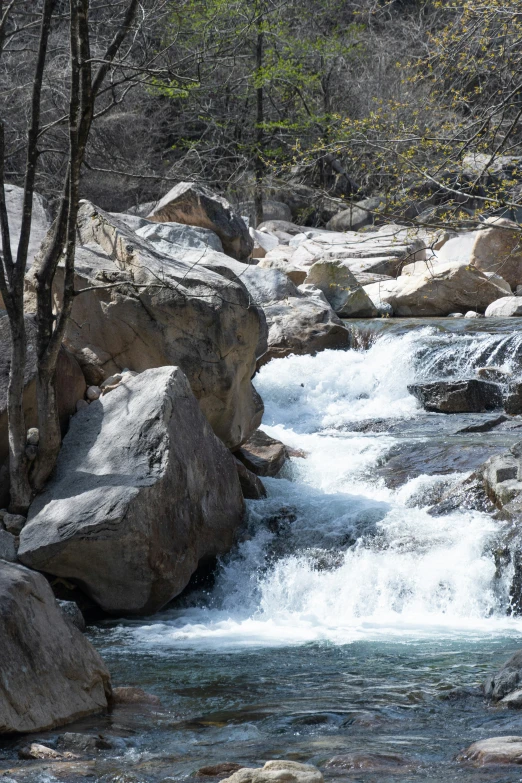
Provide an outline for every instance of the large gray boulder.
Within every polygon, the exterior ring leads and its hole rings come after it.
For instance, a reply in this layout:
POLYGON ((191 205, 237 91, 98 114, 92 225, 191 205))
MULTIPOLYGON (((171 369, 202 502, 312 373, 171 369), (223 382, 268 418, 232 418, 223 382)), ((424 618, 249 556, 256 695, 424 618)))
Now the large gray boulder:
POLYGON ((221 241, 215 232, 208 229, 184 225, 179 223, 153 223, 145 220, 146 224, 136 229, 137 234, 153 244, 156 250, 165 255, 174 257, 179 256, 181 250, 187 249, 204 250, 208 249, 223 253, 223 247, 221 241))
POLYGON ((107 708, 110 686, 109 674, 101 658, 86 638, 63 615, 45 577, 21 566, 0 561, 0 644, 2 651, 2 663, 0 667, 0 734, 34 732, 59 726, 107 708))
POLYGON ((518 650, 495 674, 487 676, 483 686, 485 697, 494 701, 499 701, 503 699, 511 693, 518 690, 522 687, 522 650, 518 650))
POLYGON ((156 222, 174 222, 209 229, 215 233, 221 241, 226 254, 241 261, 247 260, 250 256, 253 248, 253 242, 250 236, 246 225, 241 216, 235 213, 227 200, 213 193, 206 188, 193 182, 181 182, 169 191, 166 195, 147 216, 147 219, 156 222))
POLYGON ((496 275, 483 272, 465 263, 442 262, 437 264, 430 270, 423 273, 401 276, 394 280, 367 285, 363 288, 373 302, 381 301, 391 305, 395 315, 408 317, 437 316, 445 316, 457 311, 475 310, 482 312, 495 300, 505 295, 505 290, 500 284, 496 275))
POLYGON ((492 217, 487 220, 483 228, 475 232, 475 240, 471 252, 470 264, 483 271, 496 273, 506 280, 514 291, 522 282, 522 236, 521 227, 514 222, 500 217, 492 217))
MULTIPOLYGON (((16 258, 20 236, 23 208, 23 188, 9 184, 5 184, 5 194, 10 236, 10 244, 13 257, 16 258)), ((42 197, 36 192, 33 196, 33 209, 28 254, 28 266, 30 267, 35 256, 39 250, 42 242, 46 235, 50 226, 49 218, 42 197)), ((2 240, 0 236, 0 249, 2 249, 2 240)))
POLYGON ((452 414, 450 413, 480 412, 502 407, 502 393, 500 388, 497 384, 477 379, 451 381, 437 381, 408 385, 408 391, 419 400, 426 411, 452 414))
POLYGON ((242 281, 249 293, 252 301, 263 310, 268 328, 268 348, 260 360, 261 365, 273 358, 281 358, 291 354, 313 354, 326 349, 345 348, 349 347, 349 332, 335 313, 319 288, 311 285, 296 286, 286 275, 279 270, 244 264, 220 257, 207 257, 203 263, 225 275, 231 273, 242 281))
MULTIPOLYGON (((0 507, 5 507, 9 501, 8 458, 8 434, 7 395, 11 354, 10 334, 7 315, 0 311, 0 507)), ((70 416, 75 413, 77 400, 83 398, 86 388, 85 379, 78 363, 72 354, 63 347, 58 357, 57 372, 57 397, 62 433, 66 432, 70 416)), ((36 328, 34 318, 30 316, 26 318, 27 354, 24 380, 23 407, 27 429, 38 425, 37 417, 36 382, 37 369, 36 348, 36 328)))
POLYGON ((485 312, 486 317, 500 318, 513 317, 522 317, 522 297, 514 296, 504 296, 492 302, 487 308, 485 312))
MULTIPOLYGON (((78 360, 90 384, 99 385, 105 378, 126 368, 140 372, 150 368, 169 365, 180 366, 189 379, 192 389, 215 432, 229 448, 238 447, 260 424, 260 413, 251 382, 257 359, 266 349, 266 326, 263 314, 253 303, 241 280, 236 277, 223 278, 220 273, 203 267, 203 259, 212 254, 226 260, 232 260, 213 250, 186 249, 166 255, 118 219, 84 201, 80 210, 78 224, 80 243, 76 251, 75 290, 89 289, 75 298, 65 337, 65 344, 78 360)), ((62 270, 58 269, 56 296, 58 300, 62 270)), ((29 306, 36 306, 29 290, 27 296, 29 306)), ((26 287, 32 288, 30 275, 26 287)))
POLYGON ((53 477, 30 507, 28 520, 20 536, 19 559, 27 566, 77 582, 105 611, 116 614, 148 614, 156 611, 184 589, 199 563, 229 551, 243 517, 243 501, 233 457, 214 434, 199 407, 180 368, 162 367, 124 378, 118 387, 73 417, 68 435, 64 440, 53 477))
POLYGON ((377 316, 377 309, 345 263, 339 260, 319 260, 310 267, 305 283, 314 285, 321 290, 335 312, 342 318, 364 318, 377 316))

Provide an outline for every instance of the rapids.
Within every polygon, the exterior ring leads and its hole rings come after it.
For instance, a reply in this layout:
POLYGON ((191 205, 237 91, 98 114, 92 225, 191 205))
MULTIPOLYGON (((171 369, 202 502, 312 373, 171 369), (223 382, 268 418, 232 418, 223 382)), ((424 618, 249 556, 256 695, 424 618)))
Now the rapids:
MULTIPOLYGON (((278 478, 265 480, 268 498, 248 503, 248 519, 236 548, 219 563, 212 579, 203 576, 161 613, 147 620, 108 620, 90 628, 90 637, 108 663, 115 684, 139 685, 161 697, 162 708, 122 708, 107 716, 88 719, 66 730, 102 733, 114 743, 90 768, 69 779, 105 783, 164 783, 192 778, 199 767, 223 761, 259 766, 268 758, 290 758, 320 765, 328 778, 373 782, 501 782, 522 780, 515 768, 470 769, 453 761, 457 752, 479 738, 522 733, 520 713, 485 704, 479 683, 522 645, 522 620, 510 614, 511 569, 498 570, 493 550, 503 523, 483 513, 463 511, 433 518, 427 511, 443 492, 489 457, 522 438, 522 421, 516 418, 487 433, 458 432, 489 414, 448 415, 424 413, 406 387, 416 380, 473 377, 478 366, 499 366, 522 379, 522 322, 517 320, 392 319, 352 323, 354 349, 276 360, 263 367, 254 382, 265 403, 263 430, 307 455, 291 458, 278 478), (323 766, 333 755, 353 753, 385 755, 382 769, 329 770, 323 766)), ((62 779, 50 770, 12 779, 48 783, 62 779)), ((38 738, 52 745, 59 731, 38 738)), ((3 743, 4 758, 13 758, 13 747, 3 743)))

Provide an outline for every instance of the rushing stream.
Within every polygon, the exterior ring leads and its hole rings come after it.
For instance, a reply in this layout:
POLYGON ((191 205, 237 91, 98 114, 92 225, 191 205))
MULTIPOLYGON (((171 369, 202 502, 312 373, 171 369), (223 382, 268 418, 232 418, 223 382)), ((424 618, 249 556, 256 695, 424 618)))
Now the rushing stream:
MULTIPOLYGON (((493 554, 500 524, 482 512, 459 511, 445 516, 429 516, 428 509, 443 492, 493 454, 522 439, 522 420, 511 420, 489 433, 458 433, 464 427, 483 420, 486 414, 448 415, 424 413, 406 387, 415 380, 473 377, 478 366, 500 366, 522 379, 522 323, 518 320, 396 320, 353 324, 356 350, 275 360, 264 367, 254 381, 265 402, 264 431, 305 454, 291 459, 278 478, 265 480, 268 498, 249 502, 248 524, 236 549, 219 565, 214 584, 203 582, 157 616, 145 621, 107 622, 91 629, 91 638, 107 660, 115 684, 136 684, 161 697, 163 708, 119 709, 111 716, 83 721, 75 730, 94 730, 114 739, 114 749, 100 756, 88 775, 105 783, 165 782, 189 778, 203 765, 225 761, 257 766, 274 757, 310 761, 322 767, 336 754, 361 753, 376 769, 322 769, 329 778, 368 781, 520 781, 522 772, 515 767, 474 769, 455 762, 455 754, 480 737, 522 733, 521 713, 486 705, 478 687, 485 676, 522 645, 522 620, 510 615, 510 571, 498 572, 493 554)), ((65 780, 48 769, 41 781, 65 780)))

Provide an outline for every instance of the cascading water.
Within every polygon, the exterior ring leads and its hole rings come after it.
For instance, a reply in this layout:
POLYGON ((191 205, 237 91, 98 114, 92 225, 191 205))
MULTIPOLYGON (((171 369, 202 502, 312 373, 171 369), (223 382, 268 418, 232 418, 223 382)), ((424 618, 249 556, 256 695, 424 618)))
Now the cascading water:
POLYGON ((367 351, 327 351, 316 356, 290 357, 268 363, 254 381, 265 402, 264 430, 307 456, 293 457, 279 478, 266 480, 268 499, 250 503, 248 532, 235 551, 221 564, 215 586, 209 595, 193 594, 183 606, 163 615, 163 622, 134 626, 135 642, 147 645, 273 645, 322 640, 345 644, 360 639, 490 632, 517 628, 520 622, 508 617, 510 578, 509 568, 499 577, 492 552, 500 524, 486 514, 473 511, 433 517, 427 512, 438 492, 466 475, 450 467, 480 443, 478 463, 510 442, 509 435, 462 437, 455 434, 466 418, 424 413, 407 389, 409 382, 438 377, 472 377, 479 366, 500 366, 517 378, 522 370, 522 335, 517 333, 451 332, 429 326, 393 334, 380 333, 367 351), (389 455, 402 448, 405 461, 413 443, 418 452, 415 475, 399 487, 389 487, 381 470, 389 455), (429 453, 428 435, 442 443, 437 463, 424 473, 423 456, 429 453))
MULTIPOLYGON (((486 459, 522 438, 518 417, 486 433, 461 431, 484 420, 484 414, 446 415, 423 412, 407 387, 412 381, 473 377, 479 366, 495 366, 522 378, 522 334, 518 320, 372 320, 353 326, 355 350, 281 359, 264 366, 254 381, 265 402, 264 430, 305 455, 292 457, 278 478, 266 479, 267 499, 248 502, 248 522, 236 547, 219 565, 214 585, 194 588, 152 619, 106 621, 90 630, 91 638, 106 660, 115 685, 138 685, 160 696, 162 708, 124 709, 91 721, 86 730, 109 737, 114 745, 88 772, 99 783, 160 783, 190 779, 201 766, 230 761, 254 767, 271 758, 289 758, 319 765, 327 778, 383 783, 476 783, 478 770, 455 763, 456 754, 478 738, 522 734, 518 712, 486 705, 479 684, 522 645, 522 620, 509 614, 512 574, 504 559, 500 569, 495 556, 504 523, 483 512, 460 510, 444 516, 430 516, 429 507, 486 459), (352 769, 327 768, 332 756, 349 753, 359 760, 352 769)), ((495 768, 480 770, 480 779, 492 783, 517 781, 521 774, 495 768)))

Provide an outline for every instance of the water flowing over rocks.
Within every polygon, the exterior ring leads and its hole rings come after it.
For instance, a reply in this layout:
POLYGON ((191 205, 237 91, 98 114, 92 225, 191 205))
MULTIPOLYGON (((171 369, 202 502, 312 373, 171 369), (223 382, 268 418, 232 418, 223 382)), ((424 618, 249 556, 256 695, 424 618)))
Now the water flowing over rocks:
POLYGON ((248 229, 242 218, 233 211, 231 206, 226 199, 218 196, 202 186, 189 182, 181 182, 168 192, 147 216, 148 220, 161 223, 170 222, 182 223, 212 230, 220 239, 226 254, 241 261, 246 260, 250 257, 253 247, 253 241, 249 234, 248 229))
MULTIPOLYGON (((177 260, 157 252, 153 245, 131 231, 127 225, 85 202, 80 210, 79 231, 82 244, 76 251, 75 290, 91 289, 75 298, 65 337, 65 344, 78 360, 89 383, 99 385, 105 378, 126 368, 139 372, 158 366, 180 366, 186 375, 205 415, 216 433, 228 447, 236 447, 258 427, 261 415, 251 382, 257 359, 266 349, 265 324, 262 314, 252 303, 243 284, 237 279, 226 279, 200 264, 201 256, 192 257, 189 250, 180 253, 177 260)), ((32 304, 32 283, 28 278, 28 296, 32 304)))
POLYGON ((107 708, 110 686, 109 674, 99 655, 81 633, 63 616, 45 577, 21 566, 0 562, 0 638, 2 642, 2 663, 0 671, 0 733, 27 733, 55 727, 107 708))
POLYGON ((408 385, 408 391, 416 397, 427 411, 446 413, 479 412, 496 409, 502 406, 502 392, 496 384, 481 380, 473 379, 458 381, 436 381, 428 383, 408 385))
POLYGON ((166 367, 146 371, 128 380, 75 416, 64 441, 53 478, 33 503, 20 538, 19 558, 28 566, 77 582, 105 611, 113 613, 146 614, 158 610, 184 588, 200 562, 226 552, 232 544, 243 516, 243 502, 233 457, 211 431, 180 368, 166 367))

